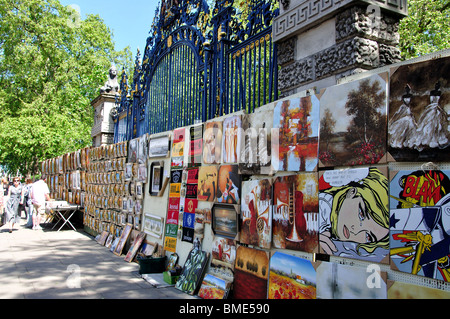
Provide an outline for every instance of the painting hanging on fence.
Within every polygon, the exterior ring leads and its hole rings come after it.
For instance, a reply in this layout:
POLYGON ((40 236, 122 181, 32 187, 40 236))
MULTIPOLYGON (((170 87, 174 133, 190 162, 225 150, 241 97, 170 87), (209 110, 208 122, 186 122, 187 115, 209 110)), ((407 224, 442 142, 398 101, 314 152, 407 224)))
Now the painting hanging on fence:
POLYGON ((219 121, 214 121, 205 123, 205 130, 203 136, 203 164, 220 164, 222 159, 222 146, 223 126, 223 122, 219 121))
POLYGON ((387 299, 387 273, 380 270, 379 266, 375 264, 364 267, 351 266, 332 262, 322 262, 316 267, 317 273, 317 298, 324 299, 365 299, 369 300, 376 299, 387 299))
POLYGON ((366 165, 381 163, 386 163, 386 142, 387 116, 387 72, 355 81, 330 87, 321 91, 319 96, 320 102, 320 131, 319 154, 319 167, 327 167, 357 165, 366 165))
POLYGON ((225 118, 223 122, 223 146, 222 150, 223 162, 224 163, 238 164, 239 158, 241 152, 242 134, 241 135, 242 127, 241 115, 235 115, 230 117, 225 118))
POLYGON ((245 244, 257 246, 268 249, 271 249, 272 233, 272 211, 273 207, 272 196, 272 179, 262 179, 260 180, 253 180, 242 182, 242 193, 243 199, 241 203, 241 219, 240 242, 245 244))
POLYGON ((284 100, 278 102, 274 108, 273 127, 278 134, 272 136, 272 165, 275 170, 284 171, 313 171, 317 169, 318 157, 319 115, 319 101, 315 95, 312 96, 292 98, 284 100))
POLYGON ((267 252, 242 246, 238 246, 236 253, 234 291, 233 297, 236 299, 267 299, 267 286, 269 271, 269 257, 267 252))
POLYGON ((198 249, 193 248, 189 253, 186 260, 181 274, 177 282, 175 287, 180 290, 191 295, 195 294, 196 290, 200 287, 203 277, 209 258, 209 253, 198 249))
POLYGON ((389 255, 389 195, 387 173, 387 166, 378 168, 358 168, 322 171, 319 180, 319 235, 320 253, 375 262, 387 263, 389 255))
POLYGON ((391 268, 413 274, 450 282, 450 213, 450 170, 434 170, 420 169, 415 171, 411 170, 392 172, 390 186, 391 193, 390 204, 391 223, 390 228, 390 246, 391 268))
POLYGON ((219 203, 236 204, 240 204, 241 182, 241 176, 238 170, 238 165, 220 165, 218 172, 218 179, 217 186, 216 201, 219 203))
POLYGON ((269 288, 268 297, 270 299, 316 299, 316 271, 311 261, 298 257, 278 252, 277 252, 271 257, 270 262, 269 288))
POLYGON ((426 61, 399 66, 391 69, 390 88, 388 139, 389 153, 395 161, 440 161, 447 160, 450 147, 449 115, 450 111, 450 56, 426 61))
POLYGON ((200 201, 205 201, 214 202, 216 196, 217 190, 217 186, 218 170, 217 166, 201 166, 199 169, 198 180, 198 184, 197 199, 200 201))
POLYGON ((318 187, 318 180, 317 173, 299 173, 301 174, 279 177, 275 180, 273 186, 273 201, 274 205, 273 216, 273 232, 272 239, 274 247, 279 248, 297 250, 308 252, 317 252, 318 248, 318 214, 319 210, 318 187))

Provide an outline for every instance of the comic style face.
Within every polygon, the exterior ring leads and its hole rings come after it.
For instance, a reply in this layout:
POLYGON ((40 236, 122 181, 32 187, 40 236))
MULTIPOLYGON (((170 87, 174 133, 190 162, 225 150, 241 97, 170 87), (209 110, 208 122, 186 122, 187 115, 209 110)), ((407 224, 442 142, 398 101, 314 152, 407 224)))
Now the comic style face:
POLYGON ((337 234, 340 240, 345 241, 350 241, 358 243, 369 243, 376 242, 380 239, 388 235, 389 231, 390 230, 376 223, 369 213, 369 209, 361 196, 357 194, 357 188, 351 188, 348 192, 343 202, 338 215, 337 234))

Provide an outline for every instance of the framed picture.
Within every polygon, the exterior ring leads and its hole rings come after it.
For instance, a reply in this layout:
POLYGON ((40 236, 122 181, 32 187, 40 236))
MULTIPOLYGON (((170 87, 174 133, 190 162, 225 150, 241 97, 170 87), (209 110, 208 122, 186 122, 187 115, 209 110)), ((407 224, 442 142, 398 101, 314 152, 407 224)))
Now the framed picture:
POLYGON ((221 236, 231 238, 235 238, 238 231, 238 215, 237 206, 233 205, 219 204, 215 204, 212 209, 212 228, 215 234, 221 236))
POLYGON ((144 232, 140 232, 132 244, 124 260, 128 262, 130 262, 133 260, 141 246, 144 240, 146 235, 144 232))
POLYGON ((163 135, 165 136, 153 137, 155 138, 150 138, 149 143, 149 149, 148 154, 150 158, 155 157, 169 157, 170 139, 169 135, 163 135))
POLYGON ((143 228, 146 233, 151 236, 160 239, 162 238, 162 236, 164 228, 164 218, 162 217, 157 216, 149 214, 145 214, 145 216, 143 228))
POLYGON ((158 195, 162 188, 164 171, 163 173, 164 167, 164 163, 163 161, 159 161, 157 162, 153 162, 151 165, 150 171, 150 175, 149 192, 151 196, 158 196, 158 195))
POLYGON ((132 230, 132 224, 126 224, 125 227, 124 227, 118 243, 113 252, 115 255, 120 256, 125 245, 132 230))

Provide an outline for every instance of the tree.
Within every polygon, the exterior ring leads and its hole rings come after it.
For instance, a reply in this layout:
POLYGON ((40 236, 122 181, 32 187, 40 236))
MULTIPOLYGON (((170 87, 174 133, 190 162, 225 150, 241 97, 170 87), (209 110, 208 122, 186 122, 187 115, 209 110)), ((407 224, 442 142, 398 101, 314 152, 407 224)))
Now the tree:
POLYGON ((336 122, 330 109, 326 108, 325 111, 323 118, 321 121, 320 132, 320 138, 324 141, 326 142, 326 147, 324 151, 328 152, 329 148, 329 144, 331 141, 332 136, 333 138, 333 133, 336 123, 336 122))
POLYGON ((441 50, 446 49, 450 47, 450 0, 408 0, 408 12, 409 16, 401 20, 399 29, 400 39, 399 45, 402 53, 403 58, 408 59, 441 50))
POLYGON ((126 63, 130 64, 131 54, 128 48, 120 52, 115 51, 111 31, 98 15, 90 15, 82 21, 71 8, 62 6, 58 0, 0 0, 0 161, 11 173, 19 170, 22 174, 35 173, 38 169, 39 162, 82 148, 91 144, 90 132, 93 124, 93 110, 89 102, 99 94, 98 90, 107 78, 107 72, 113 61, 119 67, 126 63))

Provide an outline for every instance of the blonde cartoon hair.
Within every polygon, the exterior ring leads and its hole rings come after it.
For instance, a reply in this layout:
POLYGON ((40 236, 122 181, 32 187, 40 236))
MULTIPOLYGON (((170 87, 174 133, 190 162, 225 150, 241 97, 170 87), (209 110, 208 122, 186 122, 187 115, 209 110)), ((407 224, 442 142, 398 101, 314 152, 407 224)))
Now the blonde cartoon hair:
MULTIPOLYGON (((332 209, 330 214, 331 232, 334 238, 338 238, 337 223, 338 225, 338 217, 340 210, 348 192, 353 189, 357 190, 355 196, 361 197, 364 202, 370 216, 377 224, 389 230, 389 203, 388 180, 377 168, 370 168, 367 176, 359 182, 351 182, 347 185, 336 187, 332 187, 322 192, 333 195, 333 202, 332 209)), ((359 250, 362 248, 371 254, 377 248, 389 249, 389 234, 375 242, 358 244, 356 253, 360 254, 359 250)))

